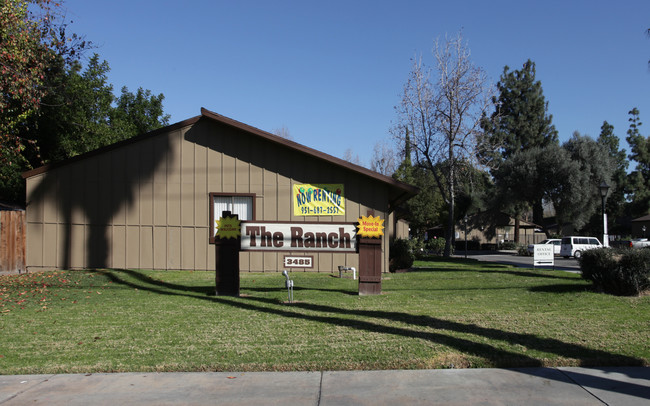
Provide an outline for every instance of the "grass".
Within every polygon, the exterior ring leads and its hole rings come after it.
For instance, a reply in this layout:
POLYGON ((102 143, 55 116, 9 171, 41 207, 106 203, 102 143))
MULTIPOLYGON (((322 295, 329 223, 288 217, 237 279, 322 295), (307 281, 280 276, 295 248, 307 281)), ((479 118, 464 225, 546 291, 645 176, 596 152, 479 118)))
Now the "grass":
POLYGON ((321 273, 291 273, 295 283, 295 303, 287 304, 283 277, 279 274, 241 274, 241 297, 214 296, 214 272, 122 270, 62 271, 0 277, 0 374, 68 373, 142 371, 237 371, 461 368, 485 367, 650 365, 650 297, 617 297, 594 292, 579 275, 558 271, 536 270, 461 260, 416 262, 417 271, 384 275, 382 296, 357 296, 357 281, 321 273))

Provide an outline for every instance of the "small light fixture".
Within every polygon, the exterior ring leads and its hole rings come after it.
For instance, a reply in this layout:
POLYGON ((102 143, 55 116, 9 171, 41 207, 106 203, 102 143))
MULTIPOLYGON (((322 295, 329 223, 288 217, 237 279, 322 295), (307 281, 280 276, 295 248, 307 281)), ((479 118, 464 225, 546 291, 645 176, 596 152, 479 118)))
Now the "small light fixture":
POLYGON ((599 190, 602 198, 605 198, 607 195, 610 188, 610 186, 604 181, 602 181, 599 187, 599 190))

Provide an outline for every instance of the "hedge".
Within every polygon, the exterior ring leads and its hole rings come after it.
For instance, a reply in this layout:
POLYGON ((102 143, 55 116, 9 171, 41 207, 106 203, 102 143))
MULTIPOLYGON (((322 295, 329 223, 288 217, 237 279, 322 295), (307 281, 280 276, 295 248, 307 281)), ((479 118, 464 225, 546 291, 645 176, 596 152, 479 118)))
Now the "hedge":
POLYGON ((650 290, 650 249, 601 248, 585 251, 579 261, 583 278, 592 282, 597 290, 612 294, 629 296, 637 295, 650 290))

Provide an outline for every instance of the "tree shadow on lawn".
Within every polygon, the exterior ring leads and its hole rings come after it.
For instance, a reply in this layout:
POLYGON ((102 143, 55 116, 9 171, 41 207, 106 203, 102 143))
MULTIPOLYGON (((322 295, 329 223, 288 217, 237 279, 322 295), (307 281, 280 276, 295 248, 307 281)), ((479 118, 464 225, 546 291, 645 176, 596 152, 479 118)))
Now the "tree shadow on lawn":
POLYGON ((511 367, 544 367, 542 360, 527 355, 497 347, 483 341, 487 339, 521 346, 528 350, 533 350, 555 354, 561 357, 578 360, 580 366, 618 365, 623 366, 644 366, 644 360, 624 355, 597 350, 551 338, 543 338, 533 334, 511 332, 493 328, 441 319, 429 316, 393 311, 363 310, 300 302, 284 304, 275 299, 256 297, 209 296, 214 293, 214 287, 188 286, 156 280, 136 271, 126 270, 114 270, 110 271, 98 271, 115 283, 158 294, 184 296, 200 300, 205 300, 242 309, 295 319, 299 319, 375 333, 387 334, 424 340, 454 348, 461 353, 487 359, 492 367, 506 368, 511 367), (120 278, 119 272, 132 276, 138 283, 120 278), (477 336, 475 340, 456 336, 457 333, 477 336), (385 321, 404 324, 407 326, 380 324, 385 321), (360 318, 350 318, 351 314, 360 318), (421 331, 413 327, 422 327, 421 331))
MULTIPOLYGON (((301 286, 294 286, 294 292, 303 291, 310 291, 329 292, 352 296, 358 296, 358 292, 350 290, 340 289, 316 288, 307 287, 301 286)), ((286 292, 288 288, 284 287, 271 288, 253 287, 246 287, 246 290, 250 291, 263 293, 266 292, 280 292, 278 291, 286 292)), ((284 282, 284 279, 281 280, 284 282)))
POLYGON ((537 286, 527 289, 531 292, 551 293, 562 294, 580 293, 589 292, 593 292, 595 291, 592 285, 565 284, 559 284, 555 285, 551 285, 537 286))
MULTIPOLYGON (((465 271, 484 273, 491 273, 529 277, 534 277, 552 279, 561 279, 574 280, 579 278, 569 275, 565 275, 558 273, 542 273, 542 271, 536 270, 524 271, 518 270, 522 268, 515 270, 511 265, 480 264, 476 263, 474 267, 465 271)), ((450 272, 455 273, 460 271, 456 268, 452 269, 425 267, 427 268, 413 268, 408 271, 408 273, 439 273, 450 272)))

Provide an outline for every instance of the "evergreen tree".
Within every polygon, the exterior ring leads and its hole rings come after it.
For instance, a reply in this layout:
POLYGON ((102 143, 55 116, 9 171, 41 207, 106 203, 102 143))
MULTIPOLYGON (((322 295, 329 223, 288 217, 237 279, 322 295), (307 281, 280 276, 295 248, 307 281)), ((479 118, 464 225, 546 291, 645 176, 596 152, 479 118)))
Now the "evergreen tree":
POLYGON ((153 96, 150 91, 140 88, 135 95, 124 88, 118 99, 113 93, 113 86, 108 83, 109 64, 105 61, 101 61, 96 53, 90 59, 84 71, 78 62, 52 71, 48 81, 53 91, 45 97, 41 112, 32 125, 34 130, 30 132, 39 148, 41 163, 33 158, 32 165, 60 161, 159 128, 168 123, 168 116, 163 113, 162 105, 163 95, 153 96))
POLYGON ((544 147, 558 142, 558 136, 555 128, 552 124, 552 116, 547 114, 548 104, 545 100, 542 89, 541 82, 535 79, 536 70, 534 62, 528 60, 523 66, 521 70, 510 71, 507 65, 497 85, 498 95, 492 98, 496 108, 489 120, 486 116, 482 121, 481 125, 487 137, 482 140, 487 143, 485 151, 495 151, 499 156, 494 158, 507 159, 518 151, 523 151, 535 147, 544 147))
MULTIPOLYGON (((562 148, 568 152, 568 159, 577 164, 577 170, 584 179, 570 185, 566 192, 571 195, 572 202, 570 207, 556 207, 557 211, 563 211, 567 220, 578 230, 584 230, 591 217, 600 215, 601 203, 601 196, 599 190, 599 186, 603 181, 615 188, 615 183, 612 178, 616 170, 617 164, 612 156, 609 146, 600 143, 587 136, 583 136, 574 131, 572 138, 563 144, 562 148)), ((591 234, 598 235, 602 229, 602 223, 600 219, 594 228, 589 230, 591 234)), ((566 173, 558 181, 562 181, 570 175, 566 173)))
POLYGON ((640 134, 639 128, 642 124, 639 117, 639 110, 635 108, 628 113, 631 117, 629 118, 630 126, 628 130, 626 139, 632 150, 628 158, 636 163, 636 168, 628 176, 628 182, 631 200, 630 207, 632 217, 639 217, 650 213, 650 137, 645 137, 640 134))
MULTIPOLYGON (((484 162, 490 167, 497 185, 509 178, 505 172, 499 169, 505 162, 520 153, 534 149, 539 150, 558 145, 558 137, 556 129, 552 124, 552 116, 547 114, 548 103, 544 99, 541 82, 535 79, 536 70, 534 62, 528 60, 521 69, 512 71, 506 66, 497 85, 498 95, 492 98, 496 108, 490 117, 484 116, 480 124, 484 134, 479 143, 479 153, 484 162)), ((525 210, 533 209, 533 222, 544 226, 542 197, 546 191, 535 193, 524 193, 522 189, 512 189, 505 184, 496 189, 508 194, 497 200, 508 204, 502 208, 517 219, 525 210)), ((529 184, 535 181, 535 174, 525 171, 521 175, 525 177, 522 182, 529 184)), ((520 160, 537 154, 519 156, 520 160)))
MULTIPOLYGON (((616 219, 624 216, 626 208, 626 194, 628 189, 627 182, 627 169, 629 165, 625 149, 619 149, 620 140, 614 133, 614 127, 605 120, 601 128, 601 132, 597 141, 601 145, 607 150, 612 161, 615 166, 612 178, 611 188, 607 198, 607 207, 608 217, 612 223, 609 227, 610 234, 627 234, 630 233, 613 222, 616 219)), ((602 220, 599 212, 591 219, 592 228, 600 231, 602 220)))

